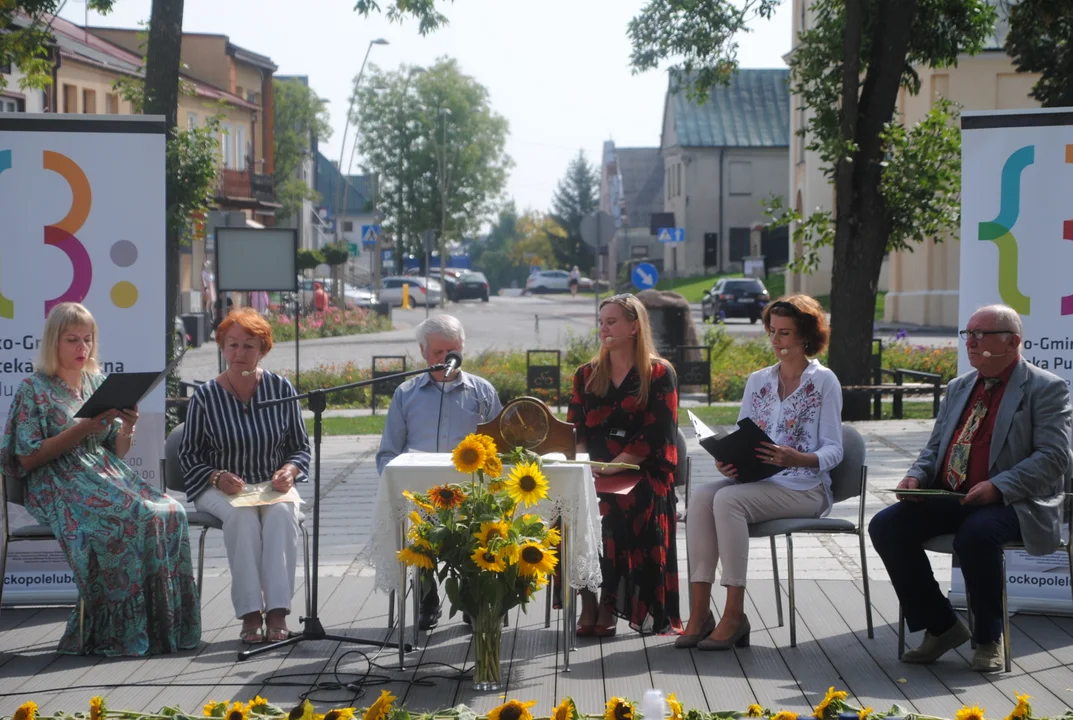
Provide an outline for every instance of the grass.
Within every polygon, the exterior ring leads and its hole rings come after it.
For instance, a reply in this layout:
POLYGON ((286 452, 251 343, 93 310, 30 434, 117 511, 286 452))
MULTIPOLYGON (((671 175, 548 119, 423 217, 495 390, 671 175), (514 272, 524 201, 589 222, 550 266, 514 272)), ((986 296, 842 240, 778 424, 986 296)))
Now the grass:
MULTIPOLYGON (((369 415, 352 417, 324 417, 322 429, 325 436, 368 435, 378 435, 382 434, 386 416, 386 411, 374 416, 369 415)), ((739 410, 737 405, 731 406, 704 406, 687 408, 708 426, 730 426, 736 423, 739 410)), ((921 402, 906 400, 903 405, 905 419, 931 419, 931 402, 921 402)), ((690 423, 687 412, 683 408, 679 414, 679 427, 688 427, 690 423)), ((883 406, 883 419, 892 419, 890 401, 886 400, 883 406)), ((307 430, 312 440, 313 426, 313 419, 306 419, 307 430)), ((565 420, 565 413, 556 413, 559 419, 565 420)))

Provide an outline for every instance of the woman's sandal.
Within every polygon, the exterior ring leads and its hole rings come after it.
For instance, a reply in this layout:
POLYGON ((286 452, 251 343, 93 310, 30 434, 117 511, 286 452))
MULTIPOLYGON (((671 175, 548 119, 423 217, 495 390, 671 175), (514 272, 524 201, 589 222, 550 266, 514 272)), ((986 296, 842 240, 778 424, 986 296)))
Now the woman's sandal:
POLYGON ((265 642, 265 636, 260 622, 257 627, 249 626, 243 626, 240 633, 240 640, 246 644, 259 644, 265 642))
POLYGON ((285 627, 267 627, 267 642, 272 643, 282 642, 290 637, 290 631, 285 627))

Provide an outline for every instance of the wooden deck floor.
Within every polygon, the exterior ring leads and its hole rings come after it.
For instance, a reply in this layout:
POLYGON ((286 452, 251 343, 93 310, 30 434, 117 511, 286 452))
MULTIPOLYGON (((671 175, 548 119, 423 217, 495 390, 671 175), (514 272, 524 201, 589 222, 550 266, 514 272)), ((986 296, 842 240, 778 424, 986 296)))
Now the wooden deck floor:
MULTIPOLYGON (((1014 669, 1010 674, 981 675, 968 669, 969 646, 930 667, 903 665, 896 660, 897 601, 888 583, 872 583, 876 638, 866 637, 863 595, 859 581, 798 581, 798 648, 789 648, 789 627, 778 627, 771 583, 755 582, 748 588, 747 611, 753 623, 752 647, 732 652, 708 653, 675 650, 670 637, 643 637, 626 631, 609 640, 580 640, 568 673, 560 672, 556 613, 550 630, 543 628, 543 602, 534 605, 528 614, 516 610, 504 635, 505 693, 477 694, 458 672, 472 663, 471 634, 457 619, 443 622, 408 659, 409 668, 399 672, 394 653, 368 646, 311 641, 241 663, 235 661, 239 648, 226 579, 210 578, 203 601, 205 624, 202 647, 197 651, 142 660, 58 656, 54 651, 68 608, 5 609, 0 620, 0 713, 10 715, 21 701, 33 699, 43 712, 84 710, 92 695, 105 694, 111 708, 150 711, 174 704, 195 712, 209 699, 249 699, 256 693, 289 708, 310 688, 318 705, 367 704, 382 687, 392 690, 411 709, 430 710, 462 703, 484 711, 509 698, 538 701, 537 712, 547 713, 563 696, 572 695, 583 712, 599 712, 606 698, 616 695, 638 699, 649 686, 676 693, 684 706, 708 710, 740 709, 753 701, 770 708, 808 711, 830 685, 849 691, 851 702, 883 710, 896 703, 918 713, 950 717, 965 703, 983 706, 996 718, 1009 713, 1014 692, 1031 694, 1036 716, 1061 714, 1071 707, 1073 693, 1073 619, 1020 616, 1013 618, 1014 669)), ((386 631, 386 598, 372 590, 371 576, 326 577, 321 581, 322 619, 329 632, 380 640, 395 635, 386 631)))

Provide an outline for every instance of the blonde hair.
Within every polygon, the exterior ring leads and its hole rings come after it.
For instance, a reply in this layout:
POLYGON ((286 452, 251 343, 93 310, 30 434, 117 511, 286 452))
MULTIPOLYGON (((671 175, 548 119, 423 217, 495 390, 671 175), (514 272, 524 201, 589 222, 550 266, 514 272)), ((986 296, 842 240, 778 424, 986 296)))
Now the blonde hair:
POLYGON ((90 311, 80 303, 68 302, 55 305, 47 316, 40 350, 39 369, 50 375, 56 375, 60 369, 59 352, 61 337, 72 327, 87 327, 91 329, 92 343, 84 367, 85 371, 96 374, 99 370, 97 361, 98 345, 98 330, 97 325, 90 311))
MULTIPOLYGON (((623 310, 629 321, 638 323, 635 343, 634 364, 640 378, 639 388, 636 397, 639 407, 645 407, 647 403, 652 371, 652 362, 658 362, 671 367, 655 350, 648 313, 644 305, 631 294, 614 295, 602 301, 599 306, 600 310, 612 303, 619 305, 623 310)), ((586 384, 586 390, 602 397, 606 396, 611 385, 610 370, 610 350, 602 343, 599 352, 590 362, 592 372, 586 384)))

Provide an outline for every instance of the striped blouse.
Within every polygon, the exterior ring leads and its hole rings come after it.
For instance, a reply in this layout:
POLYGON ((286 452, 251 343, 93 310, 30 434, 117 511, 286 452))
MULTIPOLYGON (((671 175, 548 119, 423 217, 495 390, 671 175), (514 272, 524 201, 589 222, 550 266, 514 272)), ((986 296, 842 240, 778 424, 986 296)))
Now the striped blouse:
POLYGON ((281 403, 261 410, 258 405, 269 400, 297 395, 295 389, 287 379, 268 371, 263 371, 263 375, 248 406, 242 403, 215 380, 207 381, 196 390, 189 404, 179 454, 180 467, 184 477, 187 497, 192 501, 207 489, 213 471, 222 470, 235 474, 249 484, 266 482, 286 463, 293 463, 300 470, 296 480, 301 481, 307 477, 310 459, 310 446, 298 402, 281 403))

